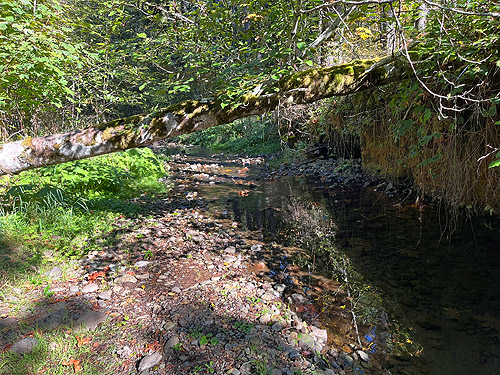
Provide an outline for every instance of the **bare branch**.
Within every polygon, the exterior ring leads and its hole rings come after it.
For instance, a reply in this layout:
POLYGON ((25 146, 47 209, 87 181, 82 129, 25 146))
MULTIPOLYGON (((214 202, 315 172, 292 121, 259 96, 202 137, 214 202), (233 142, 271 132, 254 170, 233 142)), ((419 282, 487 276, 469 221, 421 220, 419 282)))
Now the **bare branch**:
POLYGON ((309 9, 305 9, 300 11, 302 13, 308 13, 316 11, 321 9, 328 8, 337 4, 352 5, 357 5, 374 4, 376 5, 391 4, 397 0, 361 0, 357 1, 343 0, 337 0, 328 3, 322 4, 313 8, 309 9))
POLYGON ((491 17, 498 18, 500 17, 500 13, 498 12, 472 12, 468 11, 458 8, 452 8, 444 6, 438 3, 433 2, 426 0, 421 0, 428 5, 444 10, 464 15, 478 16, 491 17))

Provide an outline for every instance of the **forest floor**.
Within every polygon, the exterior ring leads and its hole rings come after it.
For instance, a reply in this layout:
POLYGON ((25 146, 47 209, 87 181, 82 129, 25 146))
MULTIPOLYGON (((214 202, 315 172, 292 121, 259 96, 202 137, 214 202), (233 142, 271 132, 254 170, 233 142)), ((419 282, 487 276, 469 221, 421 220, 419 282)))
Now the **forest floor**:
MULTIPOLYGON (((344 307, 350 303, 336 281, 324 280, 318 284, 338 291, 328 307, 339 311, 335 336, 323 328, 321 321, 322 306, 315 297, 322 292, 320 287, 306 293, 297 281, 302 269, 290 266, 285 275, 270 271, 276 268, 273 258, 275 244, 265 243, 261 233, 244 230, 241 225, 213 206, 214 198, 204 196, 202 186, 233 183, 233 191, 243 196, 258 183, 250 170, 259 168, 260 158, 228 158, 220 156, 194 159, 180 153, 171 161, 170 192, 160 197, 143 196, 135 200, 142 205, 142 214, 134 218, 123 216, 115 224, 115 230, 105 235, 101 242, 113 244, 69 264, 59 264, 54 256, 52 269, 41 275, 50 281, 50 288, 33 285, 11 289, 0 304, 0 363, 0 374, 234 374, 382 374, 381 358, 370 353, 366 339, 359 346, 350 312, 344 307)), ((47 250, 46 257, 53 255, 47 250)))

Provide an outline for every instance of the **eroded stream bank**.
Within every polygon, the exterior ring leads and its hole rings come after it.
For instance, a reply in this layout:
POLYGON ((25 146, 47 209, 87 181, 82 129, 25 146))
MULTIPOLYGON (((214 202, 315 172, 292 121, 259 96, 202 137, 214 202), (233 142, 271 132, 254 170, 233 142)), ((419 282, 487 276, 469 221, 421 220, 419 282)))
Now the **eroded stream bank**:
MULTIPOLYGON (((195 149, 187 149, 187 155, 181 157, 195 173, 194 177, 198 182, 193 186, 185 186, 187 196, 194 193, 211 201, 210 210, 219 216, 236 222, 264 243, 271 243, 255 260, 266 263, 259 274, 284 283, 288 290, 308 295, 313 303, 297 307, 299 314, 328 328, 330 343, 350 354, 349 340, 357 340, 355 328, 341 325, 351 321, 350 308, 355 304, 356 319, 362 343, 374 355, 381 355, 382 367, 392 374, 498 374, 500 370, 500 277, 499 230, 494 218, 451 219, 433 207, 417 207, 406 199, 407 191, 399 197, 390 187, 375 180, 367 181, 362 171, 356 169, 337 179, 343 168, 324 168, 308 179, 283 176, 293 172, 285 171, 259 179, 263 172, 250 163, 243 168, 232 165, 223 157, 201 159, 195 149), (338 303, 339 287, 350 294, 345 303, 338 303), (210 172, 217 164, 224 163, 222 177, 210 172), (345 321, 337 321, 341 315, 345 321)), ((315 167, 306 164, 300 167, 304 171, 315 167)))

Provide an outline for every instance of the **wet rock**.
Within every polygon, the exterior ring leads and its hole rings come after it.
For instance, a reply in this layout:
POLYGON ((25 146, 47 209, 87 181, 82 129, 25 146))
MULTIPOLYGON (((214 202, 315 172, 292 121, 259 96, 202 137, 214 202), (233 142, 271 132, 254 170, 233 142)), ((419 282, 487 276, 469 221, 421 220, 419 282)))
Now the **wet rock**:
POLYGON ((96 291, 99 290, 99 286, 97 284, 91 283, 82 288, 81 292, 85 294, 86 293, 91 293, 96 291))
POLYGON ((308 299, 304 296, 303 295, 298 293, 293 293, 291 297, 294 302, 300 304, 306 304, 308 301, 308 299))
POLYGON ((12 353, 20 355, 31 353, 38 343, 36 339, 29 337, 27 337, 15 343, 9 350, 12 353))
POLYGON ((253 252, 261 252, 263 248, 263 246, 259 244, 255 244, 250 247, 250 250, 253 252))
POLYGON ((359 350, 356 352, 360 359, 364 362, 369 362, 370 360, 369 354, 363 351, 359 350))
POLYGON ((62 269, 59 267, 56 266, 51 269, 51 270, 44 273, 43 276, 49 277, 50 278, 54 280, 59 279, 62 277, 63 273, 62 269))
POLYGON ((276 322, 276 323, 272 325, 272 330, 275 332, 279 332, 284 328, 283 324, 279 323, 281 322, 276 322))
POLYGON ((142 358, 138 363, 137 368, 139 372, 147 371, 148 370, 159 364, 162 359, 162 355, 158 353, 153 353, 155 354, 148 355, 142 358))
POLYGON ((75 329, 82 330, 92 330, 96 329, 98 325, 106 320, 107 316, 104 312, 90 310, 86 310, 78 319, 75 325, 75 329))

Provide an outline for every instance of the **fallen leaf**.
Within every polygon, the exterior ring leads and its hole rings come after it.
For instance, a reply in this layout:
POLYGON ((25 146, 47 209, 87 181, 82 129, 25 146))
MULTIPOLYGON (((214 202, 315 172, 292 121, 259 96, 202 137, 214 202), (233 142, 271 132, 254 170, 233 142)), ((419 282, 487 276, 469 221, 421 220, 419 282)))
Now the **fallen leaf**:
POLYGON ((76 373, 80 371, 81 371, 82 368, 80 364, 82 362, 79 360, 71 359, 68 361, 63 361, 62 364, 64 366, 73 366, 74 368, 74 372, 76 373))
POLYGON ((100 277, 105 277, 105 272, 103 271, 98 271, 100 272, 96 272, 88 276, 88 280, 90 281, 94 281, 96 279, 100 277))
POLYGON ((241 190, 243 191, 239 191, 238 194, 243 197, 244 197, 248 196, 250 191, 248 190, 241 190))
POLYGON ((90 337, 85 337, 87 338, 76 336, 77 344, 78 347, 80 347, 89 343, 91 339, 90 337))

